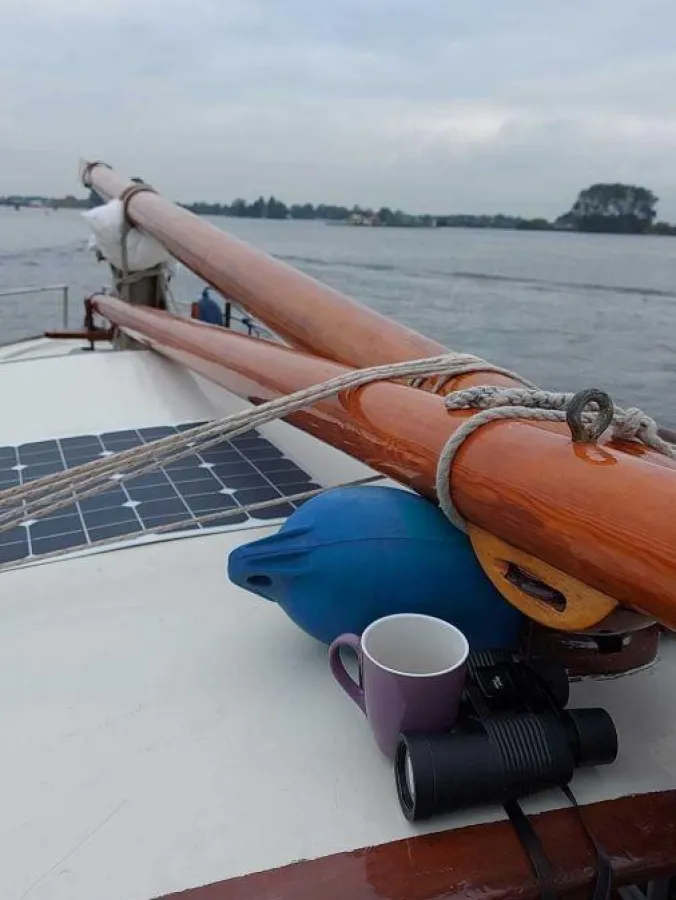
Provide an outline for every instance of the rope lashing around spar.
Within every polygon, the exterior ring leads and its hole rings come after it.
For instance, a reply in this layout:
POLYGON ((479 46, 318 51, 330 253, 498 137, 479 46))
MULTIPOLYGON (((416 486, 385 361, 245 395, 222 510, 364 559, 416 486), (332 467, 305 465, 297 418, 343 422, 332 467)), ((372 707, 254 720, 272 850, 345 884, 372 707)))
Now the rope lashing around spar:
MULTIPOLYGON (((519 379, 514 373, 468 354, 452 354, 352 371, 324 382, 163 439, 0 492, 0 533, 36 517, 42 517, 109 488, 111 479, 123 482, 226 440, 348 390, 376 382, 404 378, 454 377, 473 372, 492 372, 519 379)), ((573 403, 578 395, 553 393, 530 388, 504 388, 481 386, 450 393, 443 399, 447 409, 475 409, 480 410, 452 434, 441 453, 436 474, 436 486, 441 509, 455 526, 464 531, 467 526, 451 500, 452 465, 460 447, 480 427, 499 420, 517 419, 562 422, 568 421, 573 403)), ((639 410, 614 410, 612 415, 613 435, 624 440, 636 440, 671 458, 676 458, 676 447, 658 437, 656 423, 639 410)), ((580 429, 591 428, 589 438, 594 439, 593 420, 598 417, 598 400, 586 397, 583 407, 592 399, 589 410, 577 413, 580 429)))
POLYGON ((436 489, 440 507, 450 522, 463 532, 467 532, 467 524, 452 500, 451 491, 452 468, 458 452, 470 436, 482 427, 494 422, 510 420, 568 423, 574 441, 595 442, 610 426, 613 440, 637 441, 672 459, 676 459, 676 446, 659 437, 657 422, 637 408, 623 410, 614 406, 607 394, 594 388, 574 394, 523 388, 502 388, 494 386, 478 386, 450 393, 443 399, 447 410, 479 410, 453 433, 441 452, 436 473, 436 489))
POLYGON ((157 277, 158 305, 161 298, 162 291, 166 291, 168 287, 168 278, 166 272, 166 265, 162 263, 147 269, 130 272, 128 256, 128 245, 127 241, 129 234, 134 226, 130 219, 128 209, 131 199, 138 194, 143 192, 156 193, 155 188, 139 179, 134 179, 134 183, 125 188, 118 198, 122 203, 123 224, 121 239, 122 276, 117 279, 119 287, 122 291, 124 300, 130 303, 130 286, 146 278, 157 277))
POLYGON ((471 355, 450 353, 442 356, 372 367, 348 372, 320 384, 316 384, 257 406, 130 450, 11 488, 0 492, 0 510, 5 506, 7 510, 0 513, 0 533, 29 519, 50 514, 79 500, 109 489, 112 477, 121 483, 186 456, 197 453, 225 440, 229 440, 251 429, 298 411, 337 394, 375 382, 410 377, 427 378, 436 374, 451 377, 474 371, 489 371, 517 378, 513 373, 471 355))

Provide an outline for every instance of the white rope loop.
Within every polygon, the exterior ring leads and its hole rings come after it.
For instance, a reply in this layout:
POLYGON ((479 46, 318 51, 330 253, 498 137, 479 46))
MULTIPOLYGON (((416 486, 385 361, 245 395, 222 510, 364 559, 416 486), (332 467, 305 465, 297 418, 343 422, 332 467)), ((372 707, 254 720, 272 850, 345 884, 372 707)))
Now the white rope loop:
MULTIPOLYGON (((468 438, 480 428, 493 422, 508 420, 566 422, 568 408, 577 395, 570 393, 553 392, 536 389, 506 388, 485 385, 461 390, 447 395, 444 400, 447 410, 478 409, 477 413, 460 426, 449 439, 441 452, 436 474, 436 489, 440 507, 450 522, 463 532, 467 532, 467 523, 452 500, 451 491, 452 467, 458 452, 468 438)), ((676 447, 659 437, 657 423, 639 409, 633 408, 625 411, 615 406, 611 420, 612 440, 625 441, 639 441, 671 459, 676 459, 676 447)), ((595 440, 601 433, 595 427, 600 416, 599 404, 592 402, 581 415, 582 424, 587 426, 587 440, 595 440)))

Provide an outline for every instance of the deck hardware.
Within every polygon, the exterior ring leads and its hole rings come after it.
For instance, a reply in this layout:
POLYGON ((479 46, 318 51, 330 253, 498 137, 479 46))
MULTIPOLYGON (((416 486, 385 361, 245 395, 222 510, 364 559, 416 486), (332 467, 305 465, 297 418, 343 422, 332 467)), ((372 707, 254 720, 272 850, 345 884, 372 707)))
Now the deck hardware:
POLYGON ((566 420, 571 432, 573 442, 595 443, 612 422, 614 413, 613 402, 607 393, 595 388, 583 390, 574 395, 568 404, 566 412, 566 420), (596 404, 597 414, 593 421, 583 419, 585 409, 592 403, 596 404))

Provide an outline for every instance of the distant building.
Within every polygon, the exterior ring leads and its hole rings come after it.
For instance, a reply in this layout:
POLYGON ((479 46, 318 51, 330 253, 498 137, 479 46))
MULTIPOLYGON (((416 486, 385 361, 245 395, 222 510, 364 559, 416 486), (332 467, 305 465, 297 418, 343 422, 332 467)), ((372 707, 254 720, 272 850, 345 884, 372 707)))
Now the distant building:
POLYGON ((353 212, 347 220, 350 225, 369 226, 379 225, 380 223, 376 214, 359 213, 353 212))

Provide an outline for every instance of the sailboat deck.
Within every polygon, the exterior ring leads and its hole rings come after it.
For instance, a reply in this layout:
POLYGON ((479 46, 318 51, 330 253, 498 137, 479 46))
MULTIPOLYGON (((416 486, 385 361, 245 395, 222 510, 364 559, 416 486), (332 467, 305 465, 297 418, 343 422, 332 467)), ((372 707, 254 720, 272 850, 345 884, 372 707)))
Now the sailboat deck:
MULTIPOLYGON (((300 632, 275 605, 243 592, 226 580, 226 556, 238 544, 272 533, 276 525, 247 522, 224 531, 82 555, 3 573, 0 643, 0 702, 4 725, 0 751, 0 842, 4 848, 0 895, 53 900, 151 898, 292 863, 501 817, 494 807, 435 820, 427 826, 410 826, 399 810, 391 768, 375 749, 363 718, 331 680, 324 647, 300 632)), ((95 352, 0 364, 0 393, 8 399, 0 425, 1 446, 66 437, 211 419, 242 407, 240 401, 147 352, 95 352)), ((607 707, 618 725, 621 753, 615 766, 579 773, 573 785, 581 803, 676 787, 676 644, 666 637, 658 665, 630 677, 573 685, 572 705, 607 707)), ((280 423, 264 427, 264 438, 321 485, 363 476, 367 468, 280 423)), ((563 805, 558 794, 543 794, 525 805, 531 812, 563 805)))

